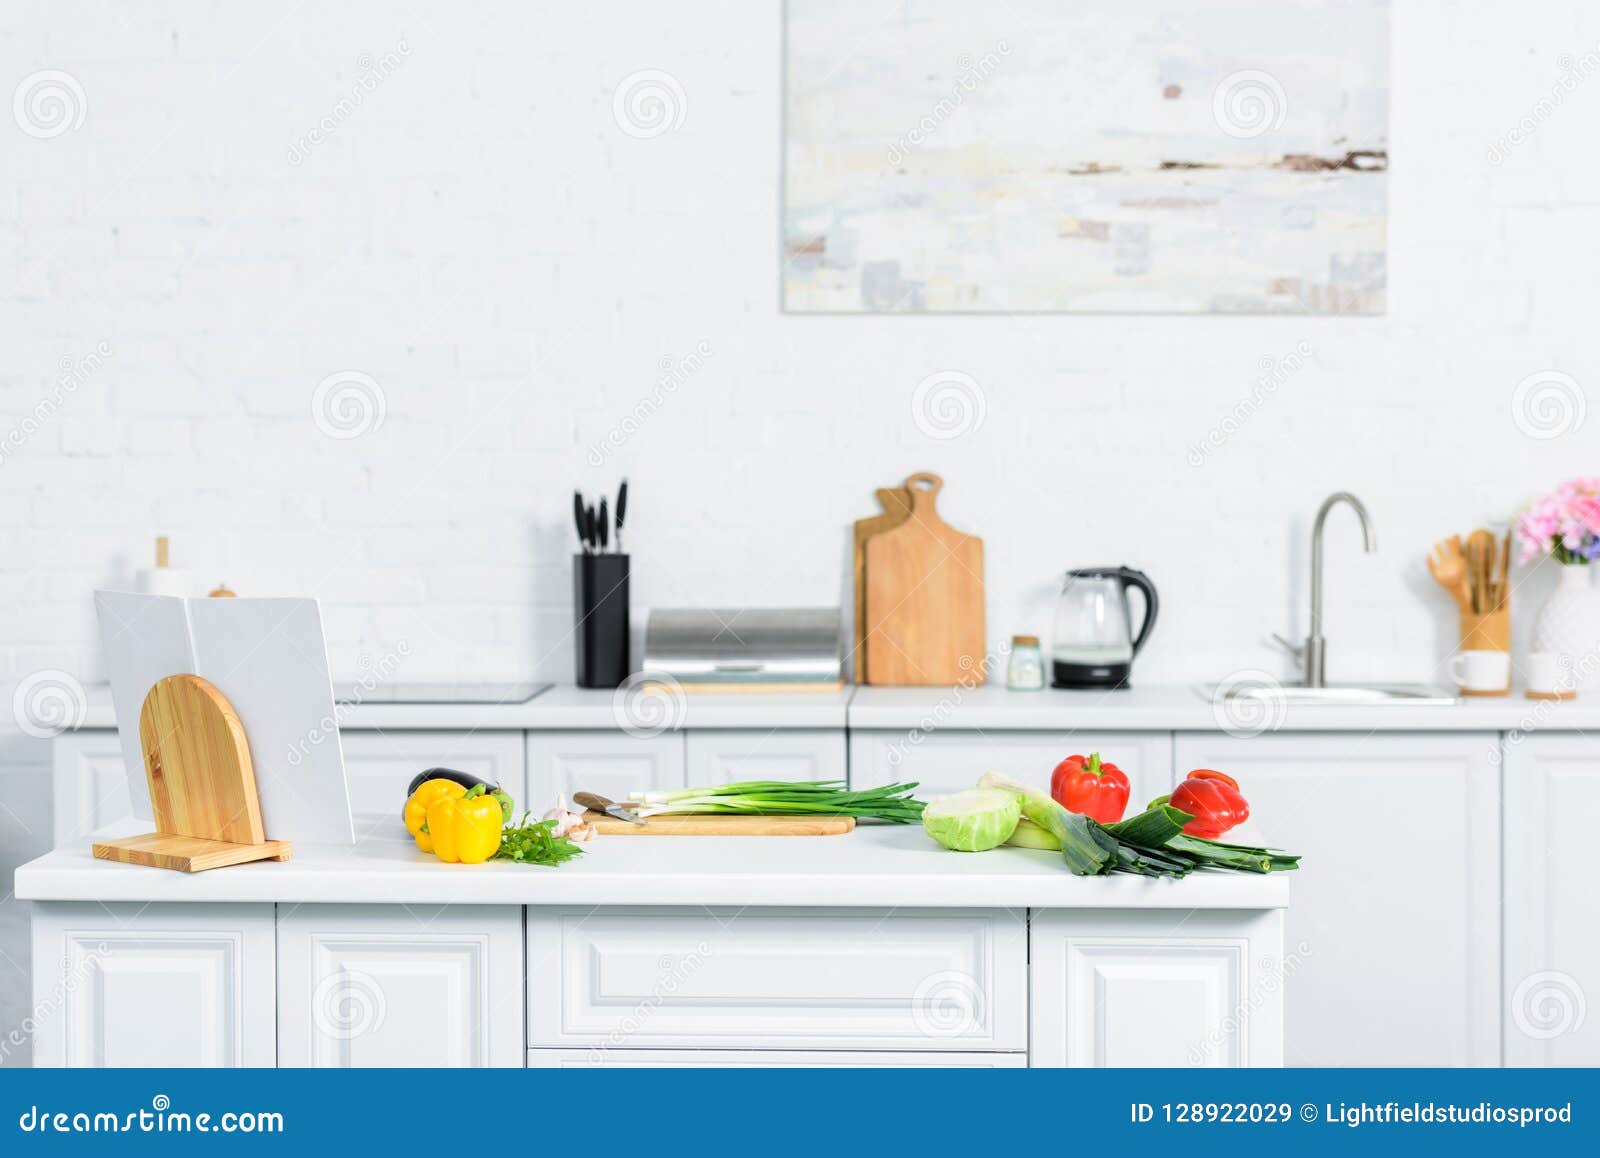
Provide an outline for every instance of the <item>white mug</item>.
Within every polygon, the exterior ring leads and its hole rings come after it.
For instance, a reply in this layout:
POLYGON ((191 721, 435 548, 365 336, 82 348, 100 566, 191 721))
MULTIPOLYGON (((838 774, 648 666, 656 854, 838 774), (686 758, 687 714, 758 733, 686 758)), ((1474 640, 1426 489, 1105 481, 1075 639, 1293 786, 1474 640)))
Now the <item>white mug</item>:
POLYGON ((1511 665, 1509 652, 1490 650, 1466 650, 1455 653, 1450 662, 1450 676, 1464 694, 1501 695, 1509 693, 1511 665))
POLYGON ((1526 665, 1527 694, 1541 698, 1568 698, 1573 695, 1575 686, 1568 657, 1562 653, 1550 652, 1534 652, 1528 655, 1526 665))

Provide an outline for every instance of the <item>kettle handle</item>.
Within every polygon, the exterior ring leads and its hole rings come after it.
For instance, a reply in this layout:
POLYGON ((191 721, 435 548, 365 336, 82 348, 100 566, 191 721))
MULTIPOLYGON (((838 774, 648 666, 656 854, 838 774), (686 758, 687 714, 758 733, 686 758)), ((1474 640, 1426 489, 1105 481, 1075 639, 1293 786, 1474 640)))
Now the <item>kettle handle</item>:
POLYGON ((1144 618, 1136 635, 1132 641, 1132 654, 1137 655, 1148 637, 1156 621, 1159 607, 1159 599, 1154 585, 1143 572, 1125 566, 1118 568, 1117 574, 1125 589, 1130 586, 1139 588, 1145 597, 1146 606, 1144 618))

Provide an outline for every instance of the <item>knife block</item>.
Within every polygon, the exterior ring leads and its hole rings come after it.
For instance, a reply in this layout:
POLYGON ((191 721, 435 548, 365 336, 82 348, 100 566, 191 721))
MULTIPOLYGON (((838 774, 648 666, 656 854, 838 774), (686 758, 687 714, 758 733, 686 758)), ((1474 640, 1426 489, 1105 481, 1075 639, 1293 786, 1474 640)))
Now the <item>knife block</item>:
POLYGON ((259 860, 289 861, 293 852, 290 842, 265 839, 257 786, 245 729, 231 704, 216 687, 197 675, 181 674, 158 680, 144 700, 139 717, 139 731, 156 832, 92 845, 94 858, 190 872, 259 860))
POLYGON ((575 684, 583 688, 612 689, 619 687, 630 674, 629 556, 620 553, 574 555, 574 604, 575 684))

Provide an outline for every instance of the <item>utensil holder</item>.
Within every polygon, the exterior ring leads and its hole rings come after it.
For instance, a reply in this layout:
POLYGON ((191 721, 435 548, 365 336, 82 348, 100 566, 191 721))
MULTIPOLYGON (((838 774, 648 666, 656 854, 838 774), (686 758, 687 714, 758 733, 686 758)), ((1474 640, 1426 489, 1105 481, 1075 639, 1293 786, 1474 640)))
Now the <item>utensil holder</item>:
MULTIPOLYGON (((1459 619, 1460 642, 1457 651, 1490 651, 1510 654, 1511 650, 1510 608, 1504 607, 1484 614, 1462 612, 1459 619)), ((1458 688, 1458 693, 1465 697, 1497 697, 1509 695, 1510 691, 1509 674, 1504 688, 1490 689, 1458 688)))
POLYGON ((629 556, 625 554, 582 554, 574 556, 575 682, 581 688, 616 688, 624 682, 630 672, 629 556))

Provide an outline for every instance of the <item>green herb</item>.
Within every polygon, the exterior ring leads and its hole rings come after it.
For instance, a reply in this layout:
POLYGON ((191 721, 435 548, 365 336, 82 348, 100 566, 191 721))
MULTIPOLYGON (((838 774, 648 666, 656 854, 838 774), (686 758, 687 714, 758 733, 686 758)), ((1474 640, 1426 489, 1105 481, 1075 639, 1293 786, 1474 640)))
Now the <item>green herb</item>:
POLYGON ((804 782, 754 781, 668 791, 630 792, 630 798, 645 805, 636 811, 641 818, 661 814, 815 815, 843 815, 884 820, 893 823, 913 823, 919 821, 925 803, 908 796, 916 783, 900 783, 859 791, 848 791, 845 780, 804 782))
POLYGON ((503 830, 500 848, 492 859, 506 860, 527 864, 555 866, 582 854, 583 850, 565 836, 557 837, 552 834, 557 822, 553 820, 529 822, 526 812, 520 824, 513 826, 509 825, 503 830))

